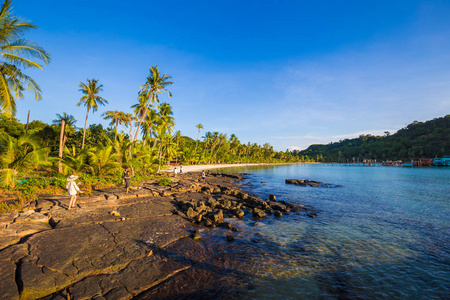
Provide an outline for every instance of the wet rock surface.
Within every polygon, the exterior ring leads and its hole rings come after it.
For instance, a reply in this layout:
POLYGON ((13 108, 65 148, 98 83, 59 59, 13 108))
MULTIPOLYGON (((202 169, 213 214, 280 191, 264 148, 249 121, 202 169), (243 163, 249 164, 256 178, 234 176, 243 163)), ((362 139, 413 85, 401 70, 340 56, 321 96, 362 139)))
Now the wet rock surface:
POLYGON ((67 210, 68 197, 50 196, 37 200, 31 210, 18 214, 0 215, 0 299, 120 299, 150 299, 206 297, 214 298, 215 294, 228 295, 226 285, 245 285, 244 275, 226 267, 227 262, 208 243, 208 237, 204 238, 198 228, 221 227, 224 231, 224 242, 233 246, 237 229, 228 222, 224 222, 224 218, 264 218, 273 213, 279 218, 292 211, 304 210, 304 206, 298 206, 277 200, 273 194, 267 201, 241 191, 235 182, 241 179, 241 174, 209 173, 206 182, 200 182, 198 173, 189 173, 173 178, 169 186, 158 186, 156 180, 143 183, 128 196, 121 189, 99 190, 91 197, 78 197, 76 209, 67 210))
POLYGON ((307 186, 314 187, 331 188, 342 187, 339 185, 330 184, 312 180, 308 180, 292 179, 285 179, 285 183, 288 184, 298 185, 301 186, 305 187, 307 186))

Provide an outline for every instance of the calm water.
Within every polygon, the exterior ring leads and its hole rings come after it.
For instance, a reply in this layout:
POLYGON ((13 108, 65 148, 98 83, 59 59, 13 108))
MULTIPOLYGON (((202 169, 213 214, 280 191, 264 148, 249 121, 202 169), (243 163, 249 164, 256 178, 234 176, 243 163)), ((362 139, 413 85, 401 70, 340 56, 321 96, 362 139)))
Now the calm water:
POLYGON ((275 194, 278 199, 310 206, 318 213, 316 218, 307 217, 305 212, 292 213, 277 220, 272 215, 257 224, 250 217, 243 220, 232 220, 240 230, 234 243, 234 247, 227 250, 237 252, 232 254, 237 261, 241 253, 235 249, 243 249, 242 260, 246 264, 240 264, 237 268, 252 278, 252 290, 243 292, 242 298, 247 299, 450 299, 450 168, 414 168, 289 165, 287 166, 225 169, 225 171, 251 173, 243 188, 265 199, 271 194, 275 194), (288 185, 284 183, 285 178, 309 179, 343 186, 339 188, 317 188, 288 185))

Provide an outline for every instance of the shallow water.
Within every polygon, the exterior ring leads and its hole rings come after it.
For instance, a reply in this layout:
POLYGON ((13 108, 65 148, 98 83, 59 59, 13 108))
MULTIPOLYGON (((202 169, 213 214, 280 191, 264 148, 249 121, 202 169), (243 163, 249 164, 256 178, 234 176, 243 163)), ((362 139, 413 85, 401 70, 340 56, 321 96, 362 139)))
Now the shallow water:
MULTIPOLYGON (((251 277, 251 290, 239 291, 240 299, 448 299, 450 292, 450 168, 420 168, 370 167, 299 165, 286 166, 227 169, 223 171, 251 173, 242 188, 265 199, 270 194, 275 194, 277 199, 307 205, 317 212, 317 218, 309 218, 305 212, 291 213, 278 219, 271 216, 257 223, 250 218, 231 221, 240 229, 232 246, 227 245, 227 256, 233 258, 230 266, 251 277), (287 185, 283 182, 286 178, 309 179, 343 186, 338 188, 316 188, 287 185)), ((222 229, 214 229, 211 234, 225 235, 222 229)))

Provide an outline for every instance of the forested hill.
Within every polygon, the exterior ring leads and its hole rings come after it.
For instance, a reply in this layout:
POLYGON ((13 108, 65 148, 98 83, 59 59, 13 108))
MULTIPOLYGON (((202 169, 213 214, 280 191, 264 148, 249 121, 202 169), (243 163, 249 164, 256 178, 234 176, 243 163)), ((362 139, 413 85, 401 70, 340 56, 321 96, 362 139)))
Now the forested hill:
POLYGON ((399 160, 408 161, 413 158, 427 158, 442 157, 442 155, 450 155, 450 114, 443 117, 424 122, 415 121, 391 135, 388 131, 384 136, 361 135, 359 138, 351 139, 347 139, 325 145, 312 145, 305 150, 301 151, 294 151, 293 154, 303 158, 318 161, 328 162, 332 161, 339 162, 350 162, 364 159, 391 160, 399 160))

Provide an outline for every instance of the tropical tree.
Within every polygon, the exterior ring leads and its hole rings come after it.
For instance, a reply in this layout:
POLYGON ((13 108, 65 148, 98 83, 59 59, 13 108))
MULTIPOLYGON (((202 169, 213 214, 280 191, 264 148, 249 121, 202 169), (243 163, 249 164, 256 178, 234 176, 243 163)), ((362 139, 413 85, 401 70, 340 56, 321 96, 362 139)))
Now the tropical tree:
POLYGON ((143 146, 145 146, 147 141, 151 136, 152 132, 156 126, 158 121, 158 117, 157 112, 153 109, 150 108, 142 124, 143 144, 143 146))
POLYGON ((57 114, 56 113, 57 119, 53 120, 53 124, 60 126, 61 126, 63 120, 65 124, 63 131, 64 132, 63 136, 62 147, 64 149, 66 141, 67 141, 68 135, 74 132, 75 130, 75 124, 77 121, 74 117, 73 115, 69 115, 64 112, 63 111, 63 115, 57 114))
POLYGON ((161 77, 158 69, 156 65, 154 67, 150 67, 150 74, 147 78, 146 83, 140 87, 139 93, 146 101, 143 109, 144 109, 142 116, 140 116, 139 121, 134 139, 136 141, 142 123, 147 113, 148 106, 153 103, 159 103, 159 99, 158 94, 160 94, 164 91, 168 92, 168 96, 171 97, 171 93, 167 89, 168 86, 173 84, 173 82, 169 81, 172 77, 164 73, 161 77))
POLYGON ((80 98, 80 102, 76 105, 78 106, 83 105, 87 107, 86 119, 83 133, 82 148, 83 150, 84 148, 87 122, 90 109, 92 108, 93 112, 97 111, 98 107, 98 104, 105 105, 108 101, 97 94, 104 89, 102 89, 103 85, 98 85, 98 80, 94 79, 87 79, 87 84, 80 82, 79 87, 80 87, 79 91, 80 91, 85 95, 80 98))
POLYGON ((2 5, 0 11, 0 52, 1 56, 0 63, 0 111, 9 117, 14 116, 16 112, 16 105, 15 100, 23 97, 22 91, 26 90, 30 90, 34 92, 36 101, 41 98, 41 91, 39 85, 30 77, 22 72, 20 68, 34 68, 43 69, 42 63, 46 65, 50 62, 50 56, 43 48, 32 42, 22 38, 25 32, 30 29, 34 29, 37 27, 30 23, 12 15, 11 0, 5 0, 2 5))
POLYGON ((30 136, 24 135, 16 139, 8 135, 4 134, 0 136, 0 163, 1 185, 6 186, 14 187, 15 183, 14 181, 17 175, 21 172, 38 165, 43 162, 43 159, 45 155, 45 148, 41 148, 39 144, 33 139, 30 136))
POLYGON ((117 154, 118 158, 119 163, 120 161, 121 166, 127 165, 129 161, 131 158, 131 152, 132 144, 127 137, 123 134, 119 134, 117 140, 115 140, 113 145, 114 149, 114 152, 117 154))
POLYGON ((127 132, 131 140, 132 135, 133 123, 134 122, 138 119, 130 113, 128 113, 120 112, 120 119, 119 124, 123 126, 127 132))
MULTIPOLYGON (((148 93, 140 93, 138 97, 138 103, 130 107, 134 109, 134 116, 136 120, 140 120, 136 124, 138 127, 142 125, 142 130, 144 145, 145 145, 147 139, 151 134, 152 129, 156 120, 156 111, 152 109, 152 103, 148 103, 148 93)), ((137 133, 134 138, 137 139, 137 133)))
POLYGON ((196 127, 198 130, 198 134, 196 142, 195 151, 197 150, 198 142, 201 128, 202 129, 203 129, 203 125, 199 123, 199 124, 196 125, 196 127))
POLYGON ((80 152, 77 152, 75 147, 73 144, 70 148, 64 147, 64 157, 62 160, 62 172, 64 175, 75 174, 79 174, 83 171, 89 168, 89 166, 86 162, 87 153, 85 149, 80 152))
POLYGON ((112 145, 109 145, 104 147, 98 148, 93 148, 88 152, 89 158, 89 164, 91 169, 94 174, 98 176, 111 175, 116 174, 120 169, 120 164, 118 161, 118 155, 113 151, 114 149, 112 145))
POLYGON ((111 126, 115 126, 115 135, 114 140, 116 140, 117 136, 117 130, 118 126, 121 121, 121 117, 123 113, 119 111, 108 111, 101 115, 104 116, 104 117, 105 120, 110 119, 111 121, 109 125, 111 126))

